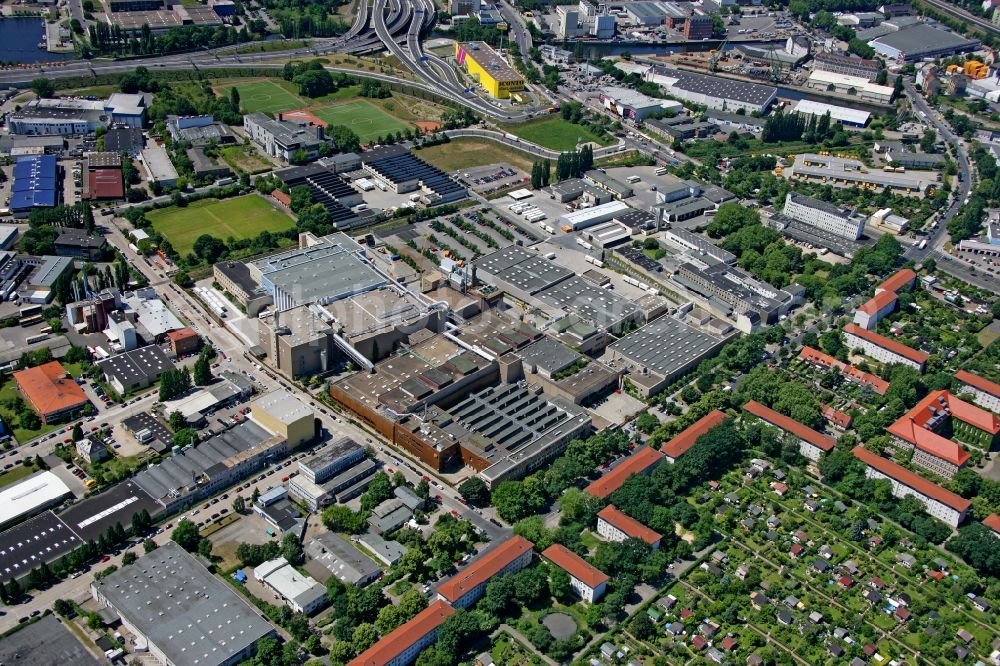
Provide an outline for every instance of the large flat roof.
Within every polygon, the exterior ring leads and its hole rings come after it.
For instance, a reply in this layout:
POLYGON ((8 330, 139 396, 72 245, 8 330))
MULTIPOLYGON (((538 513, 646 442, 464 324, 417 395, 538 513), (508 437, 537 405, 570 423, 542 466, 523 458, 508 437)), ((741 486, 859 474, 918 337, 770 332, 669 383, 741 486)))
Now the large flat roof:
POLYGON ((51 562, 85 543, 61 518, 51 511, 46 511, 1 533, 0 534, 0 580, 6 581, 12 578, 19 578, 36 568, 43 562, 51 562))
POLYGON ((495 51, 484 41, 474 41, 460 44, 460 48, 466 53, 465 57, 471 57, 481 67, 488 72, 491 77, 498 81, 520 81, 524 78, 515 70, 495 51))
POLYGON ((286 425, 292 424, 306 417, 311 417, 313 413, 312 409, 287 390, 276 390, 259 398, 252 403, 253 410, 259 409, 286 425))
POLYGON ((664 376, 669 376, 685 366, 692 360, 705 354, 718 344, 721 340, 670 317, 661 317, 613 343, 610 347, 631 361, 664 376))
POLYGON ((325 532, 304 544, 304 551, 308 557, 343 582, 353 584, 365 582, 379 575, 382 571, 369 557, 363 554, 350 543, 333 533, 325 532))
POLYGON ((22 627, 0 640, 0 664, 50 665, 96 666, 100 664, 56 615, 45 615, 37 621, 22 627))
POLYGON ((918 58, 925 53, 931 54, 945 50, 958 50, 974 48, 981 43, 976 39, 968 39, 959 35, 925 24, 916 24, 874 39, 871 45, 878 44, 884 45, 902 52, 909 59, 918 58))
MULTIPOLYGON (((819 116, 829 113, 831 120, 851 123, 860 126, 866 125, 871 115, 869 112, 861 110, 803 99, 798 101, 792 111, 796 113, 802 113, 819 116)), ((822 72, 813 72, 817 74, 822 72)))
POLYGON ((130 351, 103 360, 97 363, 102 372, 111 377, 119 379, 125 387, 137 381, 145 381, 159 376, 165 371, 174 369, 174 365, 160 347, 156 345, 149 346, 130 351))
POLYGON ((172 664, 217 664, 227 662, 258 640, 275 632, 274 627, 253 607, 226 584, 214 576, 195 558, 174 542, 169 541, 152 552, 142 556, 135 562, 93 582, 92 587, 113 606, 127 622, 158 648, 172 664))
POLYGON ((59 518, 76 534, 85 540, 98 540, 101 534, 106 533, 107 529, 117 523, 128 527, 133 516, 144 510, 151 515, 156 515, 160 508, 150 496, 130 478, 117 484, 107 490, 76 503, 59 514, 59 518))
POLYGON ((714 97, 728 99, 756 105, 763 105, 775 97, 778 91, 775 87, 752 83, 721 77, 691 72, 684 70, 663 68, 658 66, 654 69, 658 75, 676 79, 671 88, 675 87, 688 91, 714 97))
POLYGON ((608 329, 615 327, 624 320, 635 317, 639 308, 635 303, 613 291, 602 288, 578 276, 573 276, 551 287, 536 295, 542 302, 567 312, 572 313, 600 328, 608 329))
POLYGON ((477 269, 508 283, 529 294, 535 294, 572 276, 573 272, 566 268, 546 259, 538 253, 515 245, 512 245, 479 258, 474 262, 477 269))

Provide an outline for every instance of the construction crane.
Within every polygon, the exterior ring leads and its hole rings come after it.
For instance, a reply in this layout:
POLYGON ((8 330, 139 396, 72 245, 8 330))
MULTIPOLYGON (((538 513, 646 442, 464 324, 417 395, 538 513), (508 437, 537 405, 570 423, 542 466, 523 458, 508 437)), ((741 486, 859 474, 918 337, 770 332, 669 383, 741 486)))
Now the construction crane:
POLYGON ((728 38, 720 45, 718 49, 712 51, 710 56, 708 68, 710 72, 716 72, 718 67, 718 60, 722 57, 725 46, 728 44, 728 38))

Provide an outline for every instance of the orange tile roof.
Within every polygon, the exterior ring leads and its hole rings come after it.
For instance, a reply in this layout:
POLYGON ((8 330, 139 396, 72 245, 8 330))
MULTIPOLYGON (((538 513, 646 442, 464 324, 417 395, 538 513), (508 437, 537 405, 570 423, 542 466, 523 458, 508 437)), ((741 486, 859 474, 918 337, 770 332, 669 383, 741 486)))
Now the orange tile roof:
POLYGON ((198 334, 189 327, 179 329, 166 332, 167 338, 172 341, 177 341, 192 337, 197 337, 198 334))
POLYGON ((886 291, 897 292, 905 286, 912 284, 916 278, 916 273, 911 269, 902 269, 885 280, 876 289, 877 291, 882 290, 886 291))
POLYGON ((608 581, 608 576, 587 562, 578 555, 560 544, 554 544, 541 553, 541 555, 589 587, 593 589, 608 581))
POLYGON ((852 323, 850 323, 844 326, 845 333, 849 333, 857 336, 885 349, 918 363, 924 363, 929 359, 928 355, 881 335, 862 328, 852 323))
POLYGON ((287 206, 291 206, 291 196, 278 189, 276 189, 271 192, 271 196, 281 203, 287 206))
POLYGON ((994 513, 989 515, 988 517, 982 520, 983 524, 999 534, 1000 534, 1000 515, 994 513))
POLYGON ((850 415, 843 412, 839 411, 828 405, 822 405, 821 410, 824 417, 825 418, 832 423, 846 429, 851 426, 852 419, 850 415))
POLYGON ((613 505, 608 505, 596 515, 623 532, 628 536, 640 539, 651 545, 659 542, 662 537, 660 534, 628 516, 620 511, 613 505))
POLYGON ((755 401, 751 400, 744 405, 744 410, 773 425, 792 434, 824 451, 831 451, 835 445, 835 440, 814 430, 755 401))
POLYGON ((663 460, 663 455, 658 451, 647 447, 631 455, 628 459, 600 478, 589 484, 585 491, 603 500, 619 488, 631 475, 643 473, 663 460))
POLYGON ((696 442, 699 438, 719 425, 726 420, 727 415, 716 408, 707 414, 669 441, 661 448, 661 452, 670 458, 677 459, 686 453, 696 442))
POLYGON ((853 455, 862 462, 929 498, 933 499, 960 512, 967 511, 971 506, 971 502, 927 480, 913 472, 858 445, 852 451, 853 455))
POLYGON ((889 382, 869 373, 862 371, 855 367, 844 363, 827 354, 808 346, 803 346, 798 357, 808 362, 828 367, 836 367, 848 378, 868 386, 880 395, 884 395, 889 387, 889 382))
POLYGON ((18 387, 35 410, 43 417, 48 414, 54 414, 82 406, 88 402, 88 398, 80 386, 73 381, 58 361, 51 361, 39 366, 18 371, 12 374, 18 387))
POLYGON ((968 385, 994 396, 1000 397, 1000 385, 979 376, 963 370, 956 373, 955 378, 968 385))
POLYGON ((437 600, 410 620, 383 637, 367 650, 349 662, 347 666, 385 666, 425 636, 438 628, 449 616, 455 612, 453 608, 441 600, 437 600))
POLYGON ((1000 433, 1000 418, 988 412, 955 397, 945 390, 938 390, 930 393, 921 400, 915 406, 887 428, 889 433, 901 438, 926 452, 960 466, 968 461, 969 455, 956 443, 936 433, 927 426, 934 414, 945 414, 992 434, 1000 433))
POLYGON ((459 572, 439 587, 437 592, 453 603, 459 599, 468 592, 491 578, 523 554, 533 548, 534 544, 521 536, 514 536, 490 551, 464 570, 459 572))
POLYGON ((858 309, 873 317, 880 311, 897 300, 897 296, 895 292, 889 291, 881 291, 860 306, 858 309))

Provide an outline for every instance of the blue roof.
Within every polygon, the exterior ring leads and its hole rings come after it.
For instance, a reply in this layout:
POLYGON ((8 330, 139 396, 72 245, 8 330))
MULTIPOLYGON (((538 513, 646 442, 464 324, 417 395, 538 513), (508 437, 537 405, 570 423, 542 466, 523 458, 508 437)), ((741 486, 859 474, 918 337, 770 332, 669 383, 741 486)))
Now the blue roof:
POLYGON ((55 155, 41 155, 39 156, 23 156, 18 158, 14 166, 13 172, 14 180, 10 208, 14 210, 23 210, 35 207, 47 207, 56 205, 57 195, 57 161, 55 155))

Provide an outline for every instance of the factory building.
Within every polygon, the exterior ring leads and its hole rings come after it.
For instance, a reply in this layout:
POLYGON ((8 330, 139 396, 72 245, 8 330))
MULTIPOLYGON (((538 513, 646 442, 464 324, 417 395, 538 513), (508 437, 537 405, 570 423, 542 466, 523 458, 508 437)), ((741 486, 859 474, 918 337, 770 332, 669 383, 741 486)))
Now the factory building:
POLYGON ((834 156, 826 156, 809 153, 796 155, 792 166, 784 169, 783 176, 789 179, 829 185, 836 188, 850 188, 857 187, 880 192, 888 188, 892 193, 910 196, 920 196, 931 194, 939 185, 941 174, 937 172, 922 171, 914 172, 903 172, 870 168, 859 160, 834 156))
POLYGON ((979 39, 967 39, 957 34, 923 23, 912 25, 876 38, 868 43, 876 52, 888 59, 901 64, 929 59, 935 59, 972 51, 978 48, 981 43, 979 39))
POLYGON ((671 68, 657 65, 646 69, 643 75, 644 79, 658 84, 670 95, 679 99, 703 105, 711 109, 732 112, 742 109, 748 116, 754 112, 764 114, 777 97, 777 91, 775 87, 671 68))

